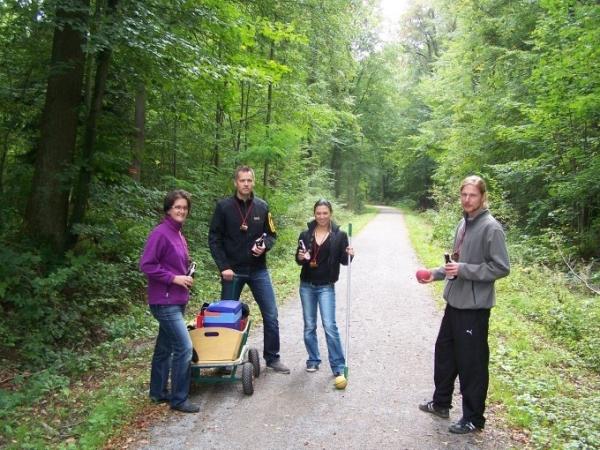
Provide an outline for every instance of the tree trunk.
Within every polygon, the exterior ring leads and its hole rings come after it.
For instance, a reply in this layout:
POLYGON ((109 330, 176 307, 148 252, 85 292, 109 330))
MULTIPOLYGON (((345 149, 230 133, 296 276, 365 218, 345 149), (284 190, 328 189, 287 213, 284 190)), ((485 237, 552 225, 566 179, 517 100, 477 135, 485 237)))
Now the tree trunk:
MULTIPOLYGON (((220 145, 221 137, 224 121, 224 96, 228 82, 224 82, 224 87, 222 92, 217 92, 217 98, 215 112, 215 125, 213 153, 211 160, 214 168, 218 168, 220 164, 220 145)), ((222 56, 222 43, 219 41, 217 53, 219 60, 222 56)))
POLYGON ((8 139, 9 141, 10 132, 11 131, 7 130, 4 136, 3 143, 0 156, 0 196, 4 192, 3 188, 4 182, 4 170, 6 162, 8 152, 9 144, 8 139))
MULTIPOLYGON (((96 54, 93 52, 89 42, 88 42, 86 54, 83 94, 84 99, 85 111, 89 114, 92 108, 93 95, 94 89, 94 71, 96 67, 95 60, 96 54)), ((102 16, 102 9, 104 5, 104 1, 97 1, 96 4, 94 14, 90 21, 89 34, 92 36, 96 35, 98 32, 102 16)))
MULTIPOLYGON (((85 123, 84 140, 81 152, 81 156, 79 174, 74 193, 73 206, 71 217, 69 224, 69 232, 68 247, 72 247, 77 241, 77 234, 73 232, 73 225, 83 222, 89 199, 90 185, 92 180, 93 170, 93 161, 97 132, 97 122, 102 110, 102 103, 104 96, 112 52, 111 47, 106 47, 98 54, 97 61, 97 65, 90 109, 85 123)), ((108 5, 108 14, 114 15, 118 0, 109 0, 108 5)))
POLYGON ((62 252, 65 246, 68 212, 68 201, 71 182, 67 180, 67 171, 72 163, 75 150, 78 120, 78 110, 82 102, 82 89, 85 59, 83 48, 85 41, 84 29, 87 24, 89 0, 72 0, 72 7, 68 12, 58 7, 56 13, 57 25, 54 32, 50 69, 42 118, 40 143, 36 154, 32 184, 26 212, 26 227, 31 235, 48 241, 55 251, 62 252))
POLYGON ((145 105, 146 97, 145 84, 141 82, 137 85, 135 101, 135 123, 134 142, 131 167, 129 171, 133 179, 137 182, 141 182, 141 162, 144 154, 145 136, 145 105))
POLYGON ((244 121, 245 120, 244 116, 245 94, 245 86, 246 82, 241 80, 240 85, 240 106, 239 121, 236 135, 235 144, 235 148, 236 152, 239 152, 241 147, 241 138, 244 121))
MULTIPOLYGON (((267 139, 270 135, 270 127, 272 119, 272 105, 273 89, 273 85, 270 80, 268 84, 267 101, 267 112, 265 120, 266 128, 266 133, 267 139)), ((265 198, 268 188, 269 164, 268 159, 265 159, 264 165, 263 178, 264 194, 265 198)), ((270 46, 269 59, 272 60, 274 59, 274 47, 275 45, 273 41, 271 41, 270 46)))
POLYGON ((342 171, 341 162, 341 150, 338 144, 334 143, 333 145, 331 158, 330 162, 330 166, 332 171, 334 175, 334 194, 337 199, 341 196, 341 191, 342 187, 341 182, 341 175, 342 171))
POLYGON ((224 111, 222 102, 220 97, 217 101, 215 113, 215 140, 213 150, 212 161, 212 165, 216 168, 218 168, 220 163, 220 147, 221 133, 223 128, 224 116, 224 111))
POLYGON ((248 114, 249 110, 249 101, 251 89, 251 85, 249 83, 248 85, 246 97, 246 102, 244 110, 245 121, 244 122, 244 151, 248 150, 248 144, 249 124, 249 118, 248 114))
POLYGON ((175 114, 173 126, 173 136, 172 149, 171 154, 172 152, 171 163, 172 175, 175 179, 177 176, 177 163, 178 131, 178 118, 177 114, 175 114))

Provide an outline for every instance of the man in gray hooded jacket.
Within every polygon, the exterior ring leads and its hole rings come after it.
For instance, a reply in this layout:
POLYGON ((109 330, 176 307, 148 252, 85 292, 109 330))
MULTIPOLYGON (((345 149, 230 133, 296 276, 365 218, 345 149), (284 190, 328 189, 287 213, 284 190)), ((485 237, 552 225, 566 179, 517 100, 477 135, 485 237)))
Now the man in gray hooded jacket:
POLYGON ((487 195, 485 181, 477 176, 471 176, 462 181, 460 192, 464 217, 456 228, 453 257, 445 266, 432 270, 429 278, 418 280, 423 283, 447 279, 443 296, 447 303, 435 346, 434 379, 435 389, 432 400, 419 405, 419 409, 443 418, 449 418, 455 379, 459 377, 463 411, 462 418, 448 428, 451 433, 464 434, 483 429, 485 424, 484 412, 489 380, 489 361, 488 331, 490 310, 495 304, 494 281, 508 275, 510 268, 504 233, 501 225, 496 221, 487 208, 487 195))

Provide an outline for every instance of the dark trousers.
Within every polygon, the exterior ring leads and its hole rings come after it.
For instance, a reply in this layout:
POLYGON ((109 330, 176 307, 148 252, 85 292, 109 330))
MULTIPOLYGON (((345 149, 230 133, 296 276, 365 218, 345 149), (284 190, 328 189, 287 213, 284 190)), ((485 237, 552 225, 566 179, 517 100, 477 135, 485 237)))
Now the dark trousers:
POLYGON ((447 305, 444 314, 435 346, 435 358, 434 375, 435 391, 433 397, 434 404, 443 407, 451 408, 455 380, 458 375, 462 397, 463 419, 472 422, 475 426, 483 428, 485 423, 484 411, 489 381, 489 356, 488 333, 490 309, 463 310, 447 305))
POLYGON ((280 346, 278 315, 278 311, 274 292, 270 276, 267 269, 257 269, 253 270, 246 270, 245 273, 236 273, 233 281, 228 281, 222 280, 221 299, 228 300, 238 300, 245 284, 249 286, 254 298, 260 309, 263 320, 264 346, 263 356, 268 364, 274 362, 280 358, 279 354, 280 346))

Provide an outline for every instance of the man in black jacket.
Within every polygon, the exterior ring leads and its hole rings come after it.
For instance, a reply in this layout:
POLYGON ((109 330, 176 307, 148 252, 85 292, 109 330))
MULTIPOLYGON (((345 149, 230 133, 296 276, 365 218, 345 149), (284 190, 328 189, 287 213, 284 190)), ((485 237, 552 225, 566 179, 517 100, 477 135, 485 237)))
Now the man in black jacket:
POLYGON ((209 246, 214 260, 220 272, 222 286, 221 299, 229 299, 238 300, 245 283, 249 286, 256 302, 259 306, 263 318, 264 338, 264 349, 263 353, 267 366, 279 373, 290 373, 290 371, 280 360, 279 352, 280 348, 278 314, 274 291, 266 263, 266 254, 274 245, 276 238, 275 226, 266 202, 253 194, 254 180, 254 172, 249 166, 241 166, 236 169, 234 177, 235 194, 218 202, 211 223, 209 233, 209 246))

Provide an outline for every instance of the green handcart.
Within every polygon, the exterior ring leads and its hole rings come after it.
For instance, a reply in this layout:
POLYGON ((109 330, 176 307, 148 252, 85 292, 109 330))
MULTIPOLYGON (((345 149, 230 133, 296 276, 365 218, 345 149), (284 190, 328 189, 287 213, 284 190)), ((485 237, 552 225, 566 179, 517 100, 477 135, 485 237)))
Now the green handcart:
POLYGON ((191 365, 192 377, 192 383, 233 383, 241 381, 244 393, 251 396, 254 391, 254 378, 259 378, 261 369, 258 349, 249 347, 247 342, 251 323, 249 317, 243 325, 243 330, 238 330, 222 327, 203 327, 190 330, 190 335, 194 349, 198 357, 191 365), (237 370, 241 367, 241 375, 237 370))

